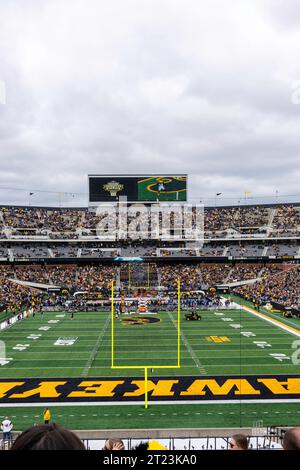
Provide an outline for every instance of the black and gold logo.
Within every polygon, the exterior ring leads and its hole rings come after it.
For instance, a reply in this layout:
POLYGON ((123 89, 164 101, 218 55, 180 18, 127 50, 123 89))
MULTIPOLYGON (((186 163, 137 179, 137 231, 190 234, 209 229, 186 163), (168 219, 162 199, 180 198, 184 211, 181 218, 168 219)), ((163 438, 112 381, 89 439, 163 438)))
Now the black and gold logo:
MULTIPOLYGON (((277 401, 289 403, 300 402, 300 375, 249 375, 243 376, 232 375, 230 376, 173 376, 151 377, 148 381, 147 387, 149 400, 153 402, 158 402, 170 401, 183 403, 187 401, 216 403, 217 400, 225 401, 229 403, 238 403, 242 401, 255 403, 277 401)), ((64 377, 48 379, 43 378, 25 379, 0 379, 0 404, 19 403, 32 403, 63 402, 67 403, 74 402, 113 402, 124 403, 139 401, 143 402, 145 395, 145 377, 105 377, 74 378, 68 378, 64 377)))
POLYGON ((156 317, 143 316, 137 315, 139 316, 136 315, 132 316, 131 317, 122 319, 122 324, 125 325, 147 325, 159 322, 161 321, 160 319, 156 317))
POLYGON ((116 196, 118 192, 122 191, 124 189, 124 185, 118 182, 113 180, 114 181, 109 182, 104 185, 103 184, 103 189, 108 192, 109 192, 111 197, 115 197, 116 196))

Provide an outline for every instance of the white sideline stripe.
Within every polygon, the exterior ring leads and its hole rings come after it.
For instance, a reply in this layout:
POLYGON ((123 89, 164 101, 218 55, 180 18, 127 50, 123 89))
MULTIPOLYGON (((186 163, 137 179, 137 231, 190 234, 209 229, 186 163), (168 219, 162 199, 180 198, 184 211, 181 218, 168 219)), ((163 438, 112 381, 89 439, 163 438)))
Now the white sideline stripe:
MULTIPOLYGON (((250 359, 261 358, 265 357, 263 353, 263 348, 259 349, 255 348, 250 350, 256 353, 252 355, 246 356, 241 356, 240 354, 228 356, 224 355, 213 355, 208 359, 220 359, 218 358, 235 360, 236 359, 248 360, 244 365, 250 364, 251 363, 250 359)), ((55 361, 60 362, 65 362, 65 358, 60 358, 56 357, 51 359, 42 358, 38 359, 24 357, 17 360, 23 362, 28 362, 28 360, 32 360, 35 362, 51 362, 55 361)), ((202 358, 203 364, 201 364, 199 359, 192 350, 191 346, 188 352, 190 353, 181 359, 188 360, 192 359, 195 363, 197 367, 204 366, 206 358, 202 358), (193 352, 193 356, 191 358, 191 351, 193 352)), ((77 358, 71 359, 67 359, 75 364, 76 363, 85 361, 85 358, 77 358)), ((164 354, 164 360, 170 360, 174 359, 172 355, 169 357, 164 354)), ((129 359, 123 358, 119 358, 120 363, 128 360, 129 359)), ((145 357, 140 357, 139 360, 145 361, 149 358, 145 357)), ((138 366, 142 369, 148 366, 142 364, 138 366)), ((282 349, 281 347, 281 351, 291 352, 290 349, 282 349)), ((160 355, 157 357, 153 357, 152 360, 160 359, 160 355)), ((109 359, 108 354, 106 357, 102 357, 102 360, 109 359)), ((64 368, 72 368, 73 365, 61 367, 64 368)), ((275 348, 274 347, 268 350, 271 351, 275 348)), ((130 365, 128 362, 127 365, 130 369, 130 365)), ((80 367, 79 363, 76 367, 80 367)), ((136 360, 133 358, 129 360, 136 360)), ((53 368, 57 368, 54 365, 53 368)), ((157 366, 161 364, 156 364, 157 366)), ((161 352, 164 353, 164 351, 161 352)), ((220 352, 217 353, 220 354, 220 352)))
POLYGON ((296 330, 291 328, 293 327, 285 326, 282 322, 278 323, 278 321, 275 321, 271 318, 266 316, 266 314, 262 314, 265 316, 263 316, 258 312, 256 312, 252 309, 242 305, 240 305, 241 308, 249 312, 255 316, 272 324, 277 327, 281 328, 281 329, 298 337, 300 337, 300 332, 294 331, 296 330))
MULTIPOLYGON (((192 405, 199 404, 211 405, 218 404, 234 404, 238 405, 241 403, 251 404, 252 403, 259 404, 268 403, 272 403, 276 404, 281 403, 300 403, 300 399, 265 399, 243 400, 236 399, 238 400, 205 400, 201 401, 197 400, 186 400, 180 401, 176 400, 172 401, 154 401, 150 400, 148 405, 184 405, 188 404, 192 405)), ((143 400, 139 401, 125 402, 124 401, 112 402, 62 402, 63 401, 55 402, 47 402, 25 403, 0 403, 0 408, 4 408, 9 407, 13 408, 24 407, 22 408, 31 407, 58 407, 71 406, 75 407, 80 406, 108 406, 139 405, 143 404, 143 400)))

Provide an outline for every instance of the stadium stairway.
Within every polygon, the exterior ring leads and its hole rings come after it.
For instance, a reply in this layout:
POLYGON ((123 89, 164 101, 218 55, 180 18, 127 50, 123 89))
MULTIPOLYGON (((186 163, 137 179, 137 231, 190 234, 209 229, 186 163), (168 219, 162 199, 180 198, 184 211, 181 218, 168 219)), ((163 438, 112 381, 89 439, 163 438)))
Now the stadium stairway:
POLYGON ((227 276, 225 280, 224 281, 225 285, 227 283, 230 278, 232 273, 234 269, 235 268, 231 268, 230 271, 229 271, 227 276))
POLYGON ((13 262, 14 260, 13 250, 10 248, 8 248, 9 261, 13 262))
POLYGON ((229 250, 229 247, 225 247, 223 252, 222 255, 224 257, 226 257, 229 250))
POLYGON ((227 283, 225 282, 222 284, 217 284, 217 287, 221 289, 230 287, 228 288, 240 287, 238 286, 253 284, 257 282, 262 280, 262 278, 261 277, 258 277, 250 279, 231 282, 227 283))
POLYGON ((267 232, 266 234, 268 238, 272 230, 273 226, 273 222, 276 212, 277 209, 274 209, 274 208, 270 210, 270 213, 267 226, 267 232))
POLYGON ((261 278, 265 270, 264 266, 259 272, 257 277, 258 277, 260 281, 261 279, 261 278))
POLYGON ((267 252, 269 248, 269 246, 265 246, 263 249, 261 256, 263 257, 267 255, 267 252))

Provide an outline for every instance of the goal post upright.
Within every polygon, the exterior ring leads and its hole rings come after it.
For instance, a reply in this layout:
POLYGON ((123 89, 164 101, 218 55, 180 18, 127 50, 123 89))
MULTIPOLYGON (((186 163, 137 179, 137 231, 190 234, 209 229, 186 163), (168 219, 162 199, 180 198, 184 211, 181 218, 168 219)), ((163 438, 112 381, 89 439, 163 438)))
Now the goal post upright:
POLYGON ((180 339, 181 325, 180 320, 181 322, 180 315, 181 296, 181 292, 180 288, 181 288, 180 284, 180 280, 178 277, 177 284, 177 335, 178 333, 177 339, 178 343, 177 347, 178 355, 178 363, 177 365, 179 369, 180 367, 180 339))
POLYGON ((112 324, 111 331, 111 368, 115 367, 114 366, 114 280, 112 280, 111 289, 111 326, 112 324))
MULTIPOLYGON (((115 365, 115 339, 114 335, 115 319, 115 310, 114 299, 115 293, 114 284, 114 280, 112 280, 111 287, 111 351, 111 369, 121 369, 144 370, 144 406, 147 410, 149 406, 148 399, 148 369, 179 369, 181 366, 181 350, 180 346, 181 328, 180 317, 181 309, 180 304, 181 298, 180 283, 180 279, 177 279, 177 325, 174 325, 177 330, 177 365, 172 364, 170 365, 156 365, 151 364, 143 366, 144 365, 135 365, 121 366, 115 365)), ((150 281, 149 276, 147 281, 150 281)))

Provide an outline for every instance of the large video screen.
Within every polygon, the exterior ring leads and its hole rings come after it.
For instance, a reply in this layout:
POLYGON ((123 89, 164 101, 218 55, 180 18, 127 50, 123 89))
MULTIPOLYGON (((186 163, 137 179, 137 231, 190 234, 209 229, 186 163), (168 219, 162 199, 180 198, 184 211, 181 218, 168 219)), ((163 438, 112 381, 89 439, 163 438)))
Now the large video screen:
POLYGON ((89 175, 89 200, 90 204, 111 201, 118 201, 121 196, 126 196, 129 202, 147 202, 170 201, 187 201, 187 175, 154 175, 146 176, 134 175, 130 176, 114 175, 89 175))

